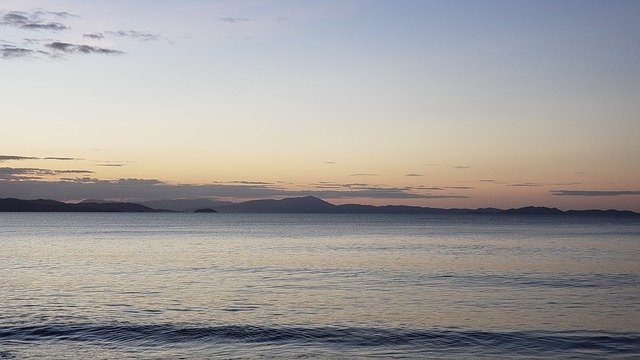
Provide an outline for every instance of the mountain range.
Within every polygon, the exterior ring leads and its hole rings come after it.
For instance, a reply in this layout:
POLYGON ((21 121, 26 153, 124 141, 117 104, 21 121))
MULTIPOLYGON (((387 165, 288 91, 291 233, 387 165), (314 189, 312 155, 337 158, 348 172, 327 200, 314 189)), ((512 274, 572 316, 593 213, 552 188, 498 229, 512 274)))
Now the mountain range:
POLYGON ((158 209, 154 209, 137 203, 119 202, 100 202, 96 200, 82 202, 77 204, 60 202, 61 201, 39 199, 37 200, 24 200, 9 198, 4 199, 0 199, 0 212, 168 212, 168 210, 158 209))
POLYGON ((237 203, 205 199, 180 199, 151 201, 140 203, 118 202, 106 201, 94 199, 86 200, 76 204, 60 202, 53 200, 40 200, 0 199, 0 212, 200 212, 211 212, 215 211, 221 213, 294 213, 317 214, 467 214, 524 215, 583 216, 640 217, 640 213, 622 210, 569 210, 565 211, 555 208, 530 206, 505 210, 494 208, 464 209, 460 208, 453 208, 449 209, 399 205, 391 205, 379 206, 355 204, 336 205, 312 196, 280 199, 253 200, 237 203))

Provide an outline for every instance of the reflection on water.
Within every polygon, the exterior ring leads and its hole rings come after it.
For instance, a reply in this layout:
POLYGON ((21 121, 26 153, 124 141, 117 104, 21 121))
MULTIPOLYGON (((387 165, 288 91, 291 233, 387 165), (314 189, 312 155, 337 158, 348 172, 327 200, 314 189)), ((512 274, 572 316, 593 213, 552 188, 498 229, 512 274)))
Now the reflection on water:
POLYGON ((38 357, 42 355, 69 354, 73 357, 177 356, 185 354, 222 357, 261 354, 267 356, 332 355, 434 357, 523 356, 640 356, 640 317, 640 222, 628 220, 531 217, 449 216, 160 214, 0 214, 0 357, 38 357))

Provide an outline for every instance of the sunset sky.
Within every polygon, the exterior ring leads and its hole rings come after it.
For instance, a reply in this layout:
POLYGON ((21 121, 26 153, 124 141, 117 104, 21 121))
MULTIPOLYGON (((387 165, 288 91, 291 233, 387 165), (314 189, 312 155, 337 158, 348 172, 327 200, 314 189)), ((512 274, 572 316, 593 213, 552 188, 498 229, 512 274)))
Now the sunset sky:
POLYGON ((442 207, 513 207, 529 205, 556 206, 564 209, 607 208, 640 210, 640 1, 422 1, 261 1, 166 0, 126 1, 0 1, 0 197, 45 198, 74 201, 90 198, 129 200, 206 197, 235 200, 315 195, 335 203, 403 204, 442 207))

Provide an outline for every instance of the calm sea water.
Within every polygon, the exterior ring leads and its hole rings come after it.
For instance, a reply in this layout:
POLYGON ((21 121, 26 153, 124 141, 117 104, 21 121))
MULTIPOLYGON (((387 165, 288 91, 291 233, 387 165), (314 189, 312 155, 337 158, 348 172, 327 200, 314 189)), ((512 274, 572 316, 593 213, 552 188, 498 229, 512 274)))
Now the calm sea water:
POLYGON ((354 358, 372 357, 387 358, 640 358, 640 220, 577 218, 466 216, 166 214, 33 214, 1 213, 0 218, 0 358, 354 358))

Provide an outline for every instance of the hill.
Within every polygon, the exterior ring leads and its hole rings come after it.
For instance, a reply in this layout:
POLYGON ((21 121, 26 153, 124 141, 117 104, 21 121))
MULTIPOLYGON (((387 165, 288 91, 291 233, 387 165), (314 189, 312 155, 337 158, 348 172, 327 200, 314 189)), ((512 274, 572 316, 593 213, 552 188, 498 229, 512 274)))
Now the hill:
POLYGON ((167 210, 155 209, 142 205, 134 203, 118 202, 96 203, 98 202, 85 202, 76 204, 72 204, 51 200, 45 200, 41 199, 35 200, 24 200, 10 198, 6 199, 0 199, 0 212, 146 212, 167 212, 167 210))
POLYGON ((333 213, 336 205, 330 203, 318 198, 310 196, 305 197, 289 198, 278 200, 266 199, 268 200, 254 200, 228 205, 217 209, 221 212, 244 213, 333 213))

